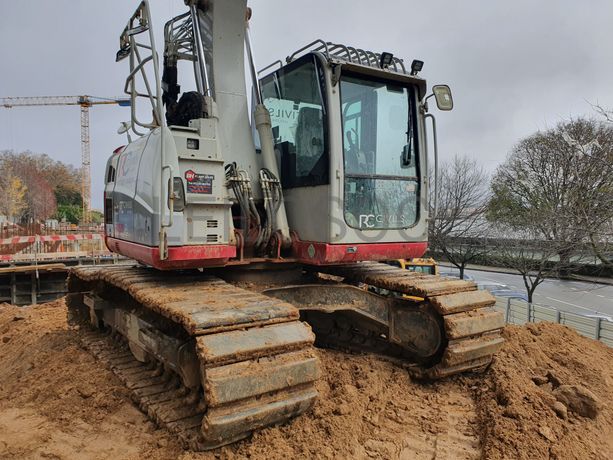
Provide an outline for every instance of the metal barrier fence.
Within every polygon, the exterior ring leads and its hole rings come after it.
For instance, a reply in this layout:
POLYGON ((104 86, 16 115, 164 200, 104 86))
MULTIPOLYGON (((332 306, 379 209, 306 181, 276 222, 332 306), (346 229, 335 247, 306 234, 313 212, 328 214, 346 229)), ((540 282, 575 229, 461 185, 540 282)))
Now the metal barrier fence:
POLYGON ((601 317, 592 317, 560 310, 553 307, 534 304, 530 303, 518 298, 506 298, 496 297, 496 304, 495 308, 503 312, 507 323, 520 325, 529 322, 534 322, 547 321, 561 324, 573 328, 579 333, 587 337, 598 340, 613 348, 613 322, 601 317))

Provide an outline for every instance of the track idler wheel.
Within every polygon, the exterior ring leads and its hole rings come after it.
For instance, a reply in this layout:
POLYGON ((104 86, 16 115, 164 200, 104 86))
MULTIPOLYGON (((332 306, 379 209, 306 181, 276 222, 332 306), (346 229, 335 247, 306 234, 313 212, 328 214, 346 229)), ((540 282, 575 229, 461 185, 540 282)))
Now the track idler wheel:
POLYGON ((445 340, 442 318, 428 304, 423 304, 417 309, 413 309, 393 304, 390 309, 390 314, 389 337, 390 341, 407 350, 421 361, 427 361, 441 354, 445 340))

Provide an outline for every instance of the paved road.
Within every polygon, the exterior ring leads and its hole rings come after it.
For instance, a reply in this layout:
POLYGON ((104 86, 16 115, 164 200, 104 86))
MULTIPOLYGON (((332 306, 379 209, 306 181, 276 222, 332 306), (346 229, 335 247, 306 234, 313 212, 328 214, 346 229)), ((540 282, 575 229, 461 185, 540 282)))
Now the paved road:
MULTIPOLYGON (((533 302, 537 304, 548 305, 566 311, 582 314, 602 314, 613 318, 613 286, 609 285, 585 282, 548 279, 538 286, 534 294, 533 302)), ((510 289, 526 293, 521 275, 475 270, 467 270, 466 273, 473 277, 475 281, 486 283, 499 283, 507 285, 510 289)), ((441 267, 441 271, 446 272, 451 271, 446 267, 441 267)))

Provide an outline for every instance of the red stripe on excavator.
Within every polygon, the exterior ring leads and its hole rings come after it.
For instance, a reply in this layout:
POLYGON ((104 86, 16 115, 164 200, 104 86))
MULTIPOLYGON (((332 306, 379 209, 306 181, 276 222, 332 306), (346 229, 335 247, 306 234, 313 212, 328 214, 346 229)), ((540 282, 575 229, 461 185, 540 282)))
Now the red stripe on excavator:
POLYGON ((378 261, 385 260, 419 258, 423 256, 427 249, 427 242, 381 243, 349 244, 332 244, 317 242, 312 242, 295 240, 293 243, 293 251, 294 255, 300 262, 309 264, 318 265, 355 262, 362 261, 378 261))
POLYGON ((159 247, 152 247, 109 237, 106 237, 106 246, 113 252, 118 253, 160 270, 183 269, 204 267, 211 266, 223 266, 228 262, 230 258, 236 257, 236 247, 228 245, 189 245, 176 247, 170 246, 168 249, 168 258, 164 260, 159 260, 159 247))

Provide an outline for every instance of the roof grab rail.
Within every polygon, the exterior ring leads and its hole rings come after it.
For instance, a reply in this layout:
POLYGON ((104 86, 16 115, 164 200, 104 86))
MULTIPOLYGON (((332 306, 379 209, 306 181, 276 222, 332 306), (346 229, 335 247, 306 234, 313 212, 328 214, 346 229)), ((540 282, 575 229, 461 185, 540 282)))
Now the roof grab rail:
POLYGON ((358 53, 357 49, 352 47, 348 47, 349 53, 350 51, 350 58, 352 61, 354 60, 352 56, 351 58, 352 55, 355 56, 356 61, 357 59, 358 64, 362 64, 361 58, 359 53, 358 53))
MULTIPOLYGON (((363 55, 364 61, 365 59, 367 66, 369 62, 368 52, 362 49, 356 48, 356 50, 362 57, 363 55)), ((362 59, 361 57, 360 60, 362 59)))
POLYGON ((318 39, 301 48, 286 58, 287 63, 291 62, 301 53, 312 48, 313 45, 320 44, 320 47, 317 48, 317 50, 324 49, 327 56, 329 57, 330 55, 328 47, 329 43, 326 42, 320 39, 318 39))
POLYGON ((274 61, 274 62, 258 71, 258 75, 259 75, 270 69, 276 65, 278 64, 280 69, 283 65, 283 61, 279 60, 274 61))
POLYGON ((342 44, 337 44, 327 43, 330 47, 330 53, 336 57, 342 58, 343 57, 339 52, 335 53, 334 54, 333 50, 340 49, 340 52, 344 52, 347 60, 352 61, 351 56, 351 54, 348 47, 342 44))
MULTIPOLYGON (((361 65, 380 68, 380 54, 362 49, 334 43, 326 42, 321 39, 317 39, 296 51, 286 58, 286 63, 290 63, 296 59, 301 55, 310 52, 320 52, 328 59, 334 58, 361 65)), ((389 67, 394 71, 400 73, 408 74, 402 59, 394 57, 389 67)), ((258 75, 278 65, 282 68, 283 64, 282 61, 278 60, 258 71, 258 75)))

